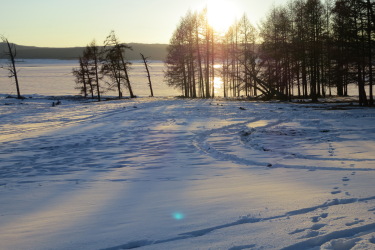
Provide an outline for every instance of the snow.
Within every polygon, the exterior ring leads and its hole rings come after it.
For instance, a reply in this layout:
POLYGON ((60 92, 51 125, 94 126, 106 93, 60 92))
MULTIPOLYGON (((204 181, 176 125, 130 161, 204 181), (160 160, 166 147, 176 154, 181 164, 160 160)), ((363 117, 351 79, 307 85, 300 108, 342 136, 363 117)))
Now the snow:
POLYGON ((24 100, 8 99, 0 94, 0 249, 232 249, 375 249, 375 122, 375 109, 335 103, 308 104, 304 103, 252 102, 215 99, 141 98, 100 102, 88 102, 72 98, 61 99, 62 104, 52 108, 52 98, 36 95, 24 100))

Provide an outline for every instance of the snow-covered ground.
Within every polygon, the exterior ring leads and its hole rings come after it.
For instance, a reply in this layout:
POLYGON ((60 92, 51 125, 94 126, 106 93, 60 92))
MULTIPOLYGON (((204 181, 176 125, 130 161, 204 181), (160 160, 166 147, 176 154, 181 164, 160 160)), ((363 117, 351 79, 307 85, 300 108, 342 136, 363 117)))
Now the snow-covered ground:
POLYGON ((147 249, 375 249, 375 109, 363 108, 341 104, 265 103, 217 100, 198 100, 167 98, 151 98, 93 103, 74 100, 62 100, 62 104, 52 108, 52 101, 40 96, 22 100, 0 98, 0 249, 127 249, 139 247, 147 249))

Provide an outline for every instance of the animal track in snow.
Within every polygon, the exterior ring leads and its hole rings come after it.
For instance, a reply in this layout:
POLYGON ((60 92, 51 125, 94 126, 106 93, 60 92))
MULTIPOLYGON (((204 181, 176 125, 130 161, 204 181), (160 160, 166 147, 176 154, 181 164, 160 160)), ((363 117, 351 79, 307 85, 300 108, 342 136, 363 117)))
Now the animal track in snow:
POLYGON ((332 143, 330 142, 328 143, 329 147, 328 151, 330 156, 334 156, 335 148, 334 148, 332 143))

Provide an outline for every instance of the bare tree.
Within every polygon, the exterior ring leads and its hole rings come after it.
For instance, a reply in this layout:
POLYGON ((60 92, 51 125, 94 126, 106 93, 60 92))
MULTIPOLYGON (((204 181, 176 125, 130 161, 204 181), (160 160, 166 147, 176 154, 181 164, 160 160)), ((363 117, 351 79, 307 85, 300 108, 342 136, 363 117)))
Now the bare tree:
POLYGON ((2 36, 1 37, 2 41, 7 44, 7 51, 4 52, 7 57, 8 57, 10 61, 8 66, 5 68, 8 70, 9 74, 9 78, 13 78, 14 77, 16 85, 17 93, 17 98, 19 99, 23 99, 23 98, 20 93, 20 91, 18 79, 16 66, 15 61, 17 54, 16 46, 13 44, 9 43, 8 39, 6 37, 2 36))
POLYGON ((177 88, 181 88, 182 94, 186 97, 196 97, 198 96, 208 98, 214 97, 214 69, 215 59, 219 57, 216 56, 218 49, 214 47, 219 45, 214 30, 208 23, 207 14, 207 8, 202 11, 193 13, 190 11, 182 18, 171 38, 167 56, 165 61, 167 69, 165 73, 165 77, 169 85, 177 88))
MULTIPOLYGON (((129 92, 131 99, 136 97, 133 92, 128 73, 131 63, 126 60, 125 55, 126 50, 132 50, 132 47, 120 42, 116 36, 114 31, 111 31, 110 35, 105 39, 104 45, 107 63, 117 67, 116 72, 121 76, 111 76, 116 78, 125 80, 125 85, 129 92)), ((121 85, 119 81, 118 85, 119 89, 119 97, 121 98, 122 95, 121 90, 121 85)))
POLYGON ((81 90, 81 93, 83 93, 85 98, 87 97, 87 93, 88 91, 87 87, 90 86, 90 92, 93 99, 94 97, 94 88, 96 88, 97 96, 99 101, 101 101, 101 94, 102 90, 100 89, 99 80, 100 79, 99 74, 99 62, 101 54, 98 47, 94 39, 89 46, 88 44, 83 51, 83 55, 79 57, 79 68, 73 68, 72 74, 76 77, 77 88, 81 90))
POLYGON ((150 62, 147 61, 148 57, 145 57, 141 52, 140 54, 141 56, 145 66, 147 74, 149 86, 150 87, 151 97, 155 96, 153 95, 153 91, 151 79, 149 70, 148 66, 149 67, 148 63, 150 62))
POLYGON ((86 48, 87 57, 89 58, 90 64, 91 73, 94 77, 96 85, 98 96, 98 101, 101 101, 100 91, 99 78, 99 73, 98 75, 99 67, 99 62, 101 55, 101 51, 99 51, 99 47, 96 44, 95 40, 93 40, 86 48))
POLYGON ((366 4, 367 18, 367 33, 368 55, 368 59, 369 79, 369 105, 373 106, 374 104, 373 89, 373 81, 374 83, 373 76, 373 39, 372 39, 375 29, 375 20, 371 20, 374 18, 374 13, 375 3, 371 3, 370 0, 367 0, 366 4))
POLYGON ((84 98, 87 98, 87 87, 88 83, 86 79, 85 69, 82 57, 80 55, 79 60, 79 67, 77 68, 73 68, 72 71, 73 76, 75 76, 75 80, 77 84, 76 90, 77 89, 81 90, 80 91, 84 96, 84 98))

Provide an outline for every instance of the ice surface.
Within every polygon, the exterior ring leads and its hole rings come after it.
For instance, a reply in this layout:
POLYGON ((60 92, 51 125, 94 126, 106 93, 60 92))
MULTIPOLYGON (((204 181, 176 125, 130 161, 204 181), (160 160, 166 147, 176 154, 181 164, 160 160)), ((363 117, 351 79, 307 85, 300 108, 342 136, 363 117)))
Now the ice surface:
POLYGON ((26 100, 6 99, 3 94, 0 99, 0 249, 277 249, 375 249, 375 156, 375 110, 370 108, 357 109, 348 105, 336 110, 336 104, 259 103, 218 100, 198 100, 167 98, 141 98, 97 103, 63 99, 61 105, 51 107, 52 100, 42 96, 35 96, 26 100))
MULTIPOLYGON (((71 70, 78 67, 78 60, 69 60, 25 59, 16 64, 19 78, 21 94, 24 95, 34 95, 34 94, 51 96, 80 95, 79 90, 75 89, 76 85, 75 80, 71 70)), ((175 96, 180 94, 181 92, 172 88, 168 88, 164 81, 164 63, 160 61, 150 61, 150 72, 155 96, 175 96)), ((145 68, 143 62, 133 61, 129 72, 129 76, 132 86, 135 95, 145 97, 150 96, 150 90, 148 85, 148 81, 145 68)), ((8 73, 5 69, 0 69, 0 79, 1 93, 8 94, 16 94, 16 89, 13 78, 8 78, 8 73)), ((116 90, 108 90, 107 79, 101 80, 101 91, 105 91, 104 96, 117 96, 116 90)), ((0 58, 0 66, 8 64, 6 60, 0 58)), ((127 89, 123 88, 123 96, 129 96, 127 89)))

